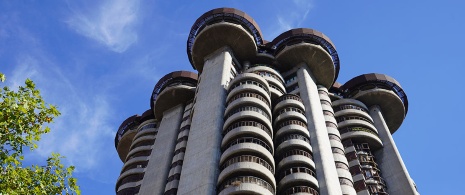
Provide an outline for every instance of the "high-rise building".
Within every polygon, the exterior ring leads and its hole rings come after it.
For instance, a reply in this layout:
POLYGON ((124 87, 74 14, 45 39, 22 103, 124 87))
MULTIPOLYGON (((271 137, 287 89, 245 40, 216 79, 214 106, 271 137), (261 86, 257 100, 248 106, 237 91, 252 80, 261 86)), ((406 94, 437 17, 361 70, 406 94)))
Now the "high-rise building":
POLYGON ((335 47, 328 37, 315 30, 303 28, 288 30, 271 41, 264 40, 259 27, 251 17, 237 9, 219 8, 205 13, 197 19, 191 29, 187 43, 187 53, 192 66, 199 74, 183 71, 169 73, 156 84, 150 102, 150 108, 140 116, 131 116, 122 123, 115 138, 115 146, 124 165, 116 184, 116 194, 177 194, 181 195, 240 194, 277 194, 366 195, 370 194, 413 195, 418 193, 391 136, 400 126, 408 110, 407 96, 397 81, 388 76, 380 74, 366 74, 355 77, 342 85, 336 82, 339 70, 339 58, 335 47))

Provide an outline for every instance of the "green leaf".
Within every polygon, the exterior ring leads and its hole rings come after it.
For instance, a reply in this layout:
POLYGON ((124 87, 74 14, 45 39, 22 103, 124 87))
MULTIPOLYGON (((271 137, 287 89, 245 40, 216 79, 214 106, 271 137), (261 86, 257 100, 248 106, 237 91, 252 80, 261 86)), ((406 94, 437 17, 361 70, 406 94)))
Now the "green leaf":
POLYGON ((0 81, 3 82, 7 79, 6 78, 4 74, 0 73, 0 81))

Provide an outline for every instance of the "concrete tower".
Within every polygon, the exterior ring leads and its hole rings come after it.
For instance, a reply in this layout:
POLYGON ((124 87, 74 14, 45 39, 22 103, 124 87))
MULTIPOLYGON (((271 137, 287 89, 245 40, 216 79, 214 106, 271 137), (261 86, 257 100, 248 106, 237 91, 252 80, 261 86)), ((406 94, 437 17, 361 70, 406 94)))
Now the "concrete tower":
POLYGON ((250 16, 236 9, 220 8, 205 13, 197 19, 191 29, 187 43, 187 54, 193 67, 199 74, 181 71, 168 74, 156 84, 150 102, 151 108, 142 115, 129 117, 120 127, 115 138, 115 146, 124 165, 115 188, 117 194, 141 194, 145 195, 172 194, 260 194, 367 195, 371 194, 412 195, 418 194, 391 136, 400 126, 407 112, 408 106, 407 97, 399 83, 389 76, 378 74, 367 74, 356 77, 343 85, 336 82, 339 71, 339 58, 335 47, 328 37, 315 30, 303 28, 288 30, 271 41, 263 40, 260 28, 250 16))

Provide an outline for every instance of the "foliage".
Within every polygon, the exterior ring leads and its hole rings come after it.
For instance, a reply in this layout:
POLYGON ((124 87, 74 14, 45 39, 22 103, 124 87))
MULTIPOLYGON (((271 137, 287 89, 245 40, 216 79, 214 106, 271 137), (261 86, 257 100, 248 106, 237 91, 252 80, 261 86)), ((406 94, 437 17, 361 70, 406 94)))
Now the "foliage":
MULTIPOLYGON (((76 183, 76 179, 72 178, 73 166, 66 167, 59 162, 63 157, 58 154, 54 153, 47 159, 46 166, 39 166, 35 165, 23 167, 23 162, 24 158, 23 149, 33 150, 37 148, 36 142, 40 140, 42 134, 48 133, 51 130, 45 125, 52 122, 54 118, 60 115, 60 113, 55 106, 46 104, 42 98, 33 81, 27 79, 24 86, 20 86, 17 91, 11 90, 6 86, 0 89, 0 190, 0 194, 80 194, 79 188, 76 183)), ((0 81, 5 82, 5 75, 0 72, 0 81)))

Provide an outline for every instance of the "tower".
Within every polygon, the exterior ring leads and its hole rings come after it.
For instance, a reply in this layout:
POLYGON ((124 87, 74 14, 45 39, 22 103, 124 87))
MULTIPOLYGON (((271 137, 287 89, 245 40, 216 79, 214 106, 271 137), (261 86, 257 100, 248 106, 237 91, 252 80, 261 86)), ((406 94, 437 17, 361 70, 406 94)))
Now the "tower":
POLYGON ((378 74, 367 74, 356 77, 342 85, 336 82, 339 71, 339 58, 334 45, 328 37, 316 30, 302 28, 286 31, 271 41, 263 40, 260 28, 252 18, 243 12, 232 8, 218 8, 205 13, 197 19, 191 29, 187 43, 187 54, 193 67, 199 74, 183 71, 174 72, 166 75, 156 84, 150 102, 151 108, 141 115, 129 117, 120 127, 115 138, 115 146, 124 165, 116 185, 116 194, 320 194, 324 195, 357 194, 418 194, 391 136, 400 126, 408 110, 408 99, 398 82, 389 76, 378 74))

